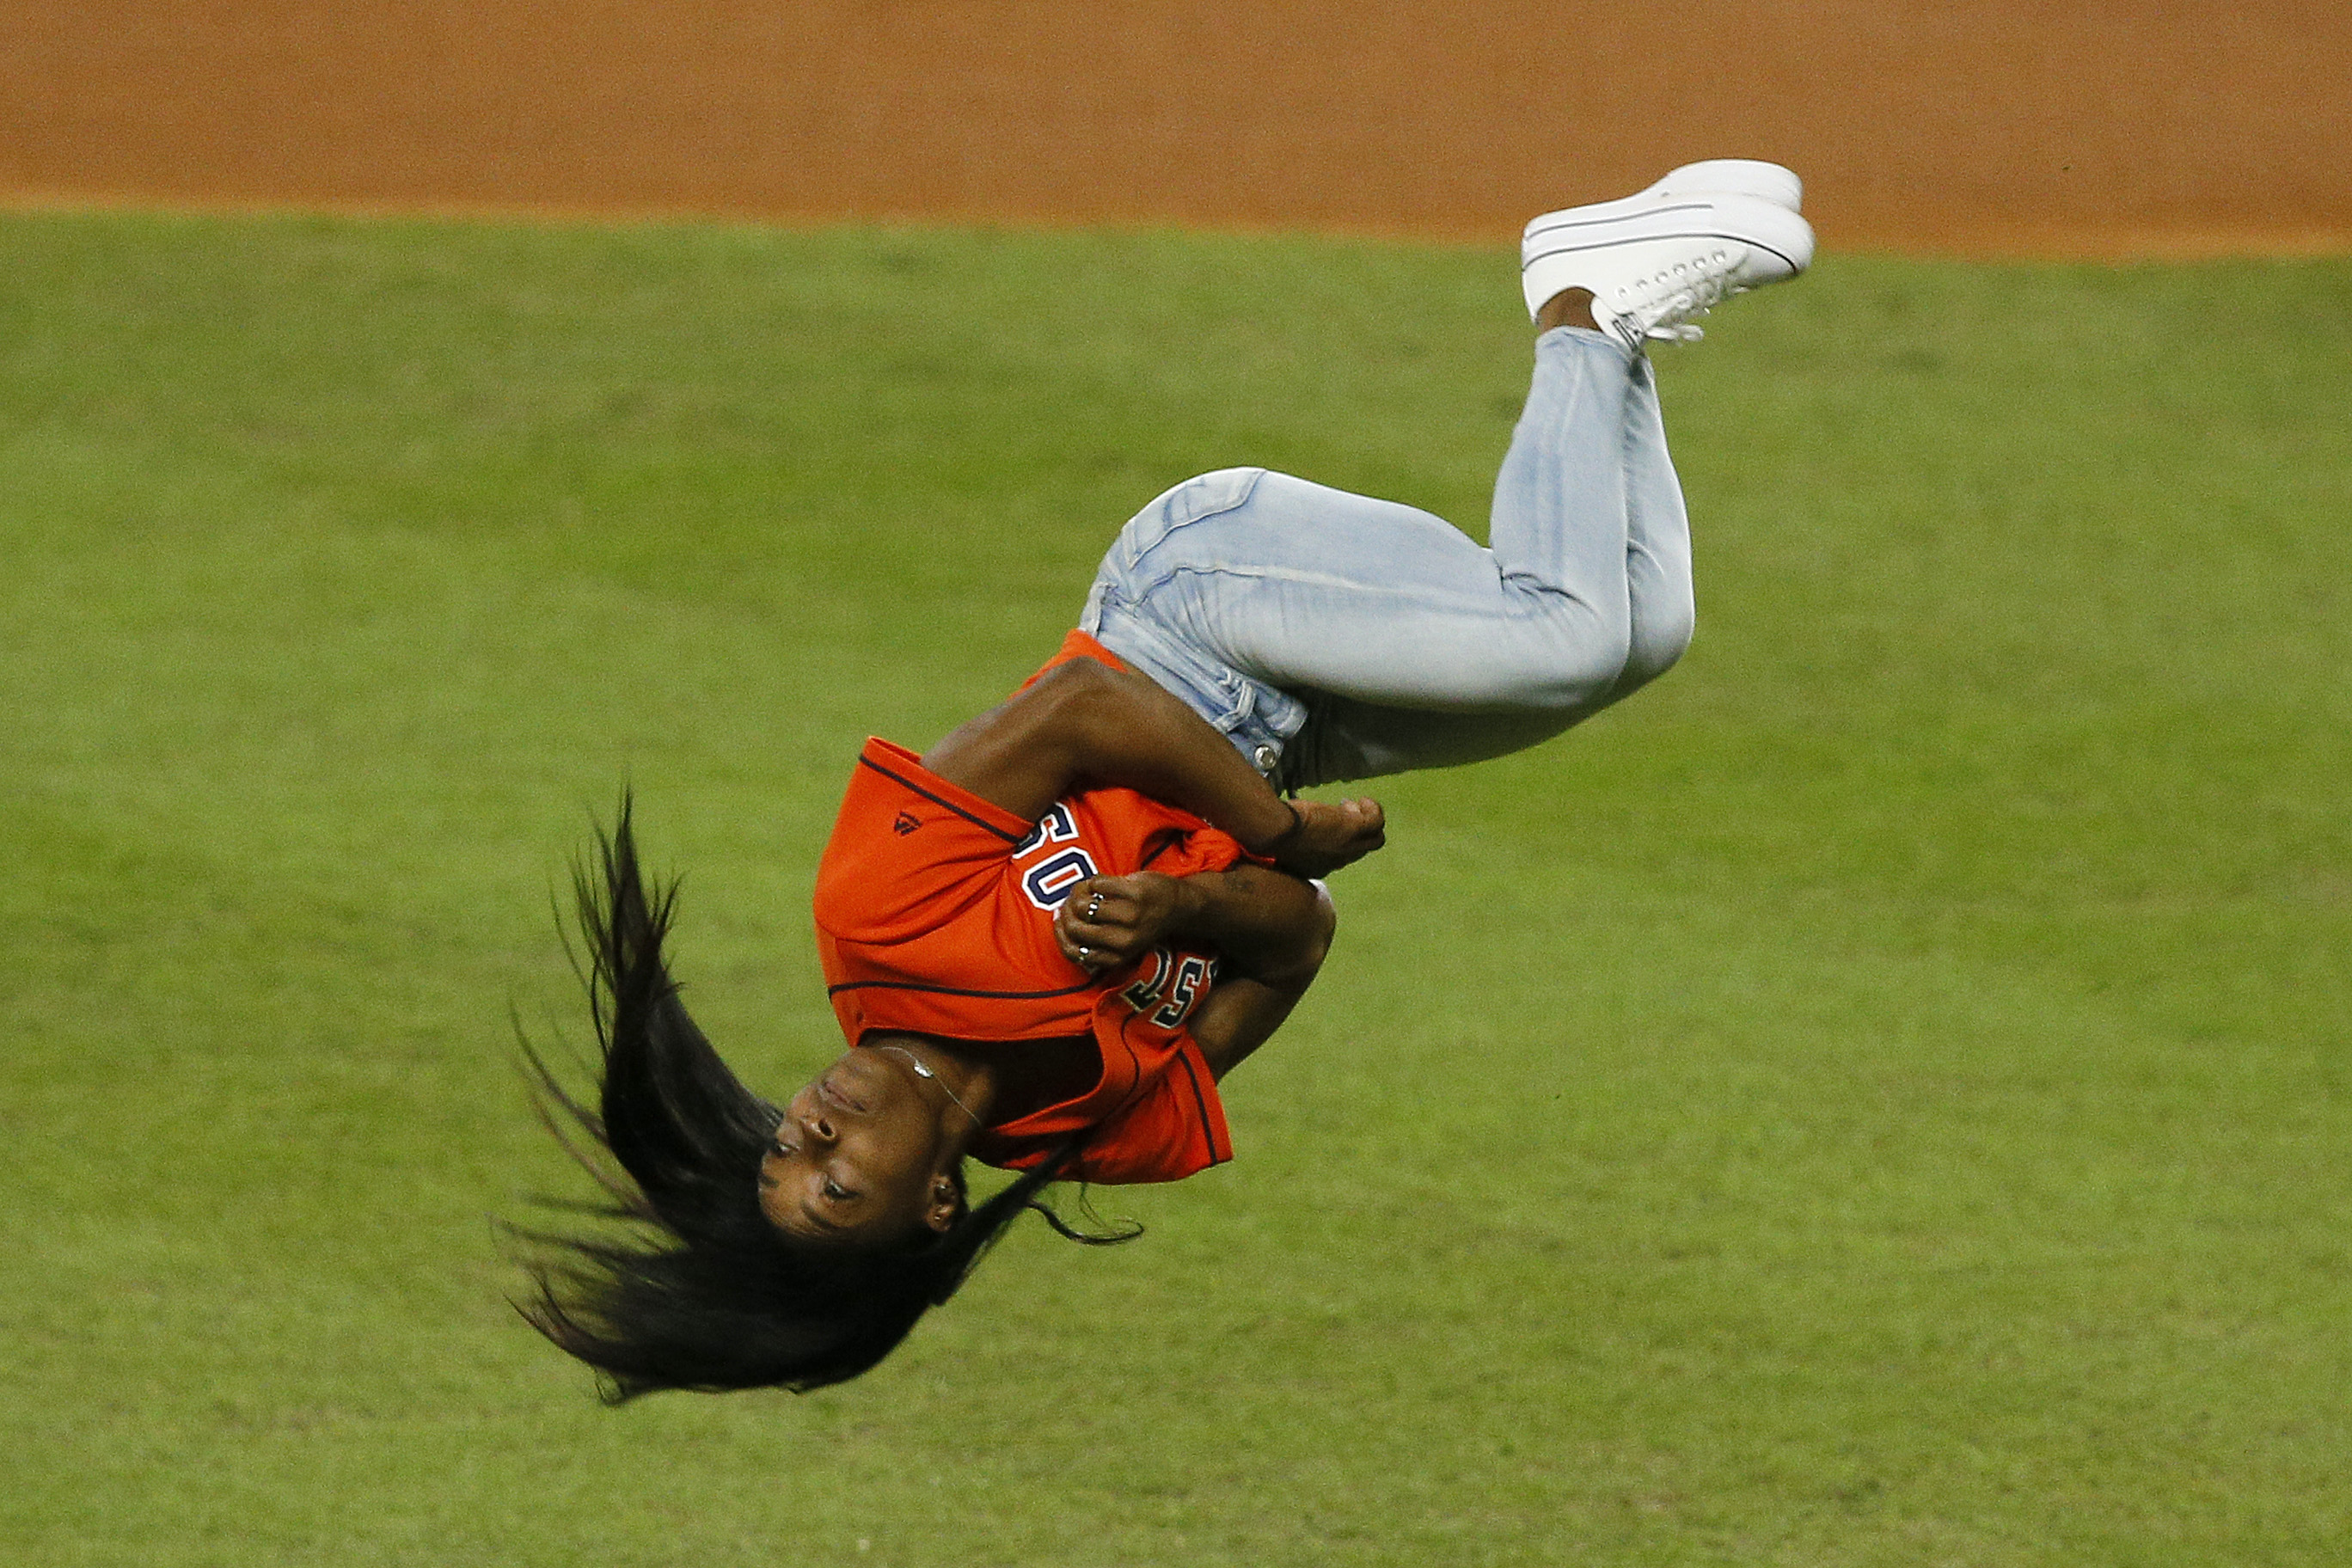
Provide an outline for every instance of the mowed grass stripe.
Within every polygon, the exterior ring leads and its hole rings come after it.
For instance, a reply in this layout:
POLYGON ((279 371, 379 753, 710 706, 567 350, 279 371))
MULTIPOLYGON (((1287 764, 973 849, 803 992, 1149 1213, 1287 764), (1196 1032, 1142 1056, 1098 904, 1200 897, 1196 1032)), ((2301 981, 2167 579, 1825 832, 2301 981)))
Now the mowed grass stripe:
POLYGON ((1477 530, 1527 365, 1507 257, 1298 238, 660 226, 610 230, 112 216, 0 221, 0 646, 11 1017, 0 1104, 21 1242, 0 1269, 7 1550, 47 1563, 745 1563, 800 1552, 875 1563, 2327 1563, 2341 1549, 2347 1350, 2346 668, 2352 268, 2338 262, 2103 269, 1842 260, 1724 312, 1707 344, 1659 360, 1699 541, 1701 638, 1681 670, 1563 743, 1482 769, 1391 782, 1395 847, 1340 879, 1342 944, 1305 1015, 1231 1086, 1240 1161, 1180 1187, 1096 1194, 1152 1235, 1104 1255, 1023 1233, 881 1373, 814 1398, 668 1399, 614 1415, 509 1316, 489 1215, 569 1183, 506 1065, 509 1008, 540 1035, 582 1032, 548 908, 588 819, 633 783, 656 858, 688 873, 679 962, 699 1016, 758 1083, 786 1087, 831 1048, 807 933, 807 888, 849 755, 868 731, 923 743, 1019 680, 1060 635, 1118 521, 1190 471, 1255 461, 1429 506, 1477 530))

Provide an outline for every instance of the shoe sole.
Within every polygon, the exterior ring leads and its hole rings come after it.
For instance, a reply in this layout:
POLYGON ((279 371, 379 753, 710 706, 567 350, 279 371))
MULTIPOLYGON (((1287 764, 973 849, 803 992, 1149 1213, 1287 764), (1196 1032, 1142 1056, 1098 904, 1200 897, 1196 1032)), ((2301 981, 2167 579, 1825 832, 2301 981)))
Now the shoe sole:
POLYGON ((1803 184, 1794 171, 1779 164, 1759 160, 1724 159, 1700 162, 1676 168, 1641 195, 1654 198, 1676 197, 1698 195, 1738 195, 1754 197, 1801 214, 1803 184))

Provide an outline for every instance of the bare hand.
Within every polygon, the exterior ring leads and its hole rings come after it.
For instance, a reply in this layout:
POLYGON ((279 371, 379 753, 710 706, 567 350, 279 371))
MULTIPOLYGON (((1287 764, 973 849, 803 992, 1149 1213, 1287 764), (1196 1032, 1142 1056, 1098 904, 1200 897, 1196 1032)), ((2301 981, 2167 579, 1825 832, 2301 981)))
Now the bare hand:
POLYGON ((1385 815, 1379 803, 1368 798, 1353 798, 1337 803, 1295 800, 1289 803, 1299 819, 1297 826, 1275 843, 1272 852, 1276 865, 1282 869, 1307 878, 1321 878, 1381 848, 1385 841, 1385 815))
POLYGON ((1157 873, 1140 872, 1132 875, 1088 878, 1076 885, 1056 913, 1053 929, 1065 956, 1094 975, 1130 963, 1156 946, 1168 932, 1177 915, 1181 896, 1176 879, 1157 873))

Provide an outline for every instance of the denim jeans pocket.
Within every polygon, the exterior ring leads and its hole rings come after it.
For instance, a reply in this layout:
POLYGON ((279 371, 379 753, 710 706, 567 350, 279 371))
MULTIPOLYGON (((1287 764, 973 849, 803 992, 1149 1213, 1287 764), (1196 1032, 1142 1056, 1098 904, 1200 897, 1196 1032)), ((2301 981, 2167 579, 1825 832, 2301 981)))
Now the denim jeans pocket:
POLYGON ((1214 681, 1223 700, 1224 717, 1212 721, 1221 731, 1255 742, 1272 742, 1276 755, 1304 724, 1309 712, 1307 704, 1288 692, 1256 680, 1228 667, 1219 667, 1214 681))
POLYGON ((1238 468, 1212 472, 1193 478, 1168 491, 1163 499, 1163 514, 1171 527, 1178 527, 1234 509, 1245 503, 1266 471, 1260 468, 1238 468))
POLYGON ((1265 470, 1258 468, 1241 468, 1215 471, 1192 478, 1162 493, 1130 520, 1114 553, 1125 557, 1125 563, 1131 567, 1140 557, 1163 542, 1171 533, 1190 524, 1235 510, 1247 503, 1265 470))

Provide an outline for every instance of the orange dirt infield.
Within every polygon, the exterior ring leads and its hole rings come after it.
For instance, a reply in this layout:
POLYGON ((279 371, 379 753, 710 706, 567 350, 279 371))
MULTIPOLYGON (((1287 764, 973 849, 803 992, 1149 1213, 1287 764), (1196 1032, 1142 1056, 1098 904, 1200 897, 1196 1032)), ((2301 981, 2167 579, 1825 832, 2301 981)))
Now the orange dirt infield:
POLYGON ((1636 188, 1670 164, 1703 155, 1764 155, 1798 166, 1825 244, 1896 250, 2101 257, 2352 249, 2352 7, 2338 0, 1928 4, 1928 0, 1778 0, 1654 7, 1433 0, 1110 0, 1087 5, 994 0, 0 0, 0 200, 961 219, 1320 228, 1503 241, 1530 212, 1636 188))

